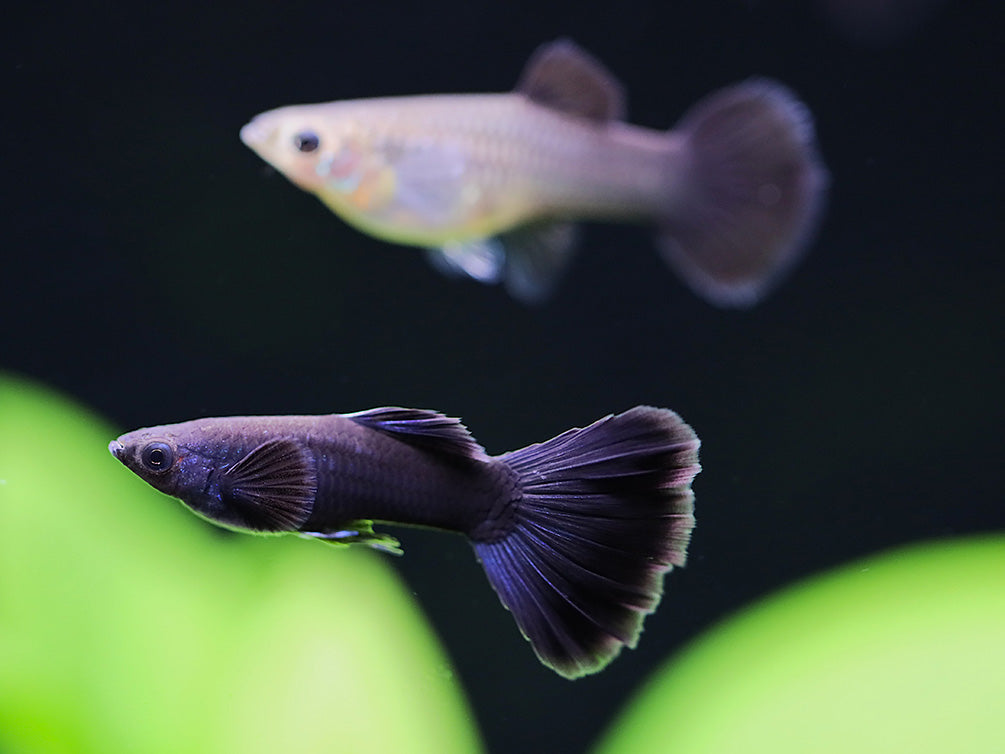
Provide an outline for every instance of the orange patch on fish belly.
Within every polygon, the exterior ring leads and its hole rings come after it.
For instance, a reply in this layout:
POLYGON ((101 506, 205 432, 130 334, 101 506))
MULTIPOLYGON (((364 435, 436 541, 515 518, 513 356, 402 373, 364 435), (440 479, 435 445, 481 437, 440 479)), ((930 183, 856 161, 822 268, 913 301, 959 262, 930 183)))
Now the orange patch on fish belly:
POLYGON ((382 207, 394 196, 396 181, 393 170, 386 166, 375 166, 364 170, 357 187, 349 196, 350 203, 357 209, 361 211, 370 211, 382 207))

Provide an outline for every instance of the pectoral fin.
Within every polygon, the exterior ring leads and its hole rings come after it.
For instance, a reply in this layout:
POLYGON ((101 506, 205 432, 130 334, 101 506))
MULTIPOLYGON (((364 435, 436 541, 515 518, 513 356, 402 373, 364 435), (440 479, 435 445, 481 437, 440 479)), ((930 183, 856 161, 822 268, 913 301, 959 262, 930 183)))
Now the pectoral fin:
POLYGON ((308 519, 313 508, 317 487, 317 478, 312 455, 298 441, 284 438, 265 441, 224 472, 220 480, 220 495, 237 508, 251 528, 263 531, 288 531, 296 529, 308 519))
POLYGON ((447 244, 440 248, 427 249, 427 258, 438 270, 450 276, 466 276, 486 284, 496 284, 502 279, 506 256, 502 244, 493 238, 447 244))

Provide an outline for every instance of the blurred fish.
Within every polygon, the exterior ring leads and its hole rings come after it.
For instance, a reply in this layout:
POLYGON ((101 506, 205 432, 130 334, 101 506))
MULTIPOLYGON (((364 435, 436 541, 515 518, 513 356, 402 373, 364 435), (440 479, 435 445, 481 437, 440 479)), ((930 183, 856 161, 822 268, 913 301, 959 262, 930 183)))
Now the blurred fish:
POLYGON ((693 107, 670 133, 626 124, 623 88, 600 63, 569 41, 562 40, 540 47, 528 62, 517 88, 511 93, 380 98, 284 107, 258 115, 241 130, 241 140, 294 183, 317 196, 348 223, 381 239, 428 248, 431 261, 441 270, 490 283, 502 281, 514 297, 531 302, 546 298, 570 259, 576 236, 573 221, 580 219, 655 223, 661 230, 659 247, 666 261, 703 297, 720 306, 747 306, 756 302, 797 258, 816 227, 828 178, 816 154, 813 125, 808 111, 784 86, 766 79, 751 80, 713 93, 693 107))
POLYGON ((373 530, 374 520, 460 532, 469 538, 494 588, 543 663, 571 679, 605 668, 624 646, 636 646, 644 618, 660 601, 664 573, 683 564, 694 520, 691 483, 698 470, 698 439, 692 429, 670 410, 640 406, 513 452, 490 457, 458 420, 427 410, 383 408, 342 415, 209 418, 133 431, 110 443, 109 450, 123 464, 155 488, 180 499, 197 514, 229 528, 262 533, 291 532, 337 544, 357 543, 400 553, 395 538, 373 530))

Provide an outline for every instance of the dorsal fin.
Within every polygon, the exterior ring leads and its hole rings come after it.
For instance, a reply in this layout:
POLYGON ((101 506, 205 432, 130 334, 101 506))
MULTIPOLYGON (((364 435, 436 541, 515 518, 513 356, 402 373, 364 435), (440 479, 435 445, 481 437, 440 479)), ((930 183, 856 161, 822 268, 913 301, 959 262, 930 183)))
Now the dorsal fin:
POLYGON ((624 119, 626 106, 623 88, 616 78, 595 58, 567 39, 560 39, 539 47, 533 54, 526 65, 516 89, 536 103, 570 114, 601 122, 624 119))
POLYGON ((344 415, 347 418, 361 425, 390 434, 402 441, 434 452, 445 453, 472 459, 482 459, 486 457, 484 449, 472 436, 460 420, 431 410, 394 407, 382 407, 344 415))

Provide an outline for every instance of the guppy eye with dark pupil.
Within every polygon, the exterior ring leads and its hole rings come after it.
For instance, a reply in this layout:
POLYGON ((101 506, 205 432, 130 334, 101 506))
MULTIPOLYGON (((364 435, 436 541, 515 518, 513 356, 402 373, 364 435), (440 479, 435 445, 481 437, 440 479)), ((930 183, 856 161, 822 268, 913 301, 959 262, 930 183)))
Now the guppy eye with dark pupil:
POLYGON ((141 456, 141 460, 144 466, 149 470, 158 472, 167 470, 172 466, 174 458, 172 448, 164 442, 154 442, 147 445, 142 451, 141 456))
POLYGON ((309 153, 315 151, 320 146, 320 138, 313 131, 303 131, 298 133, 294 137, 294 145, 301 153, 309 153))

